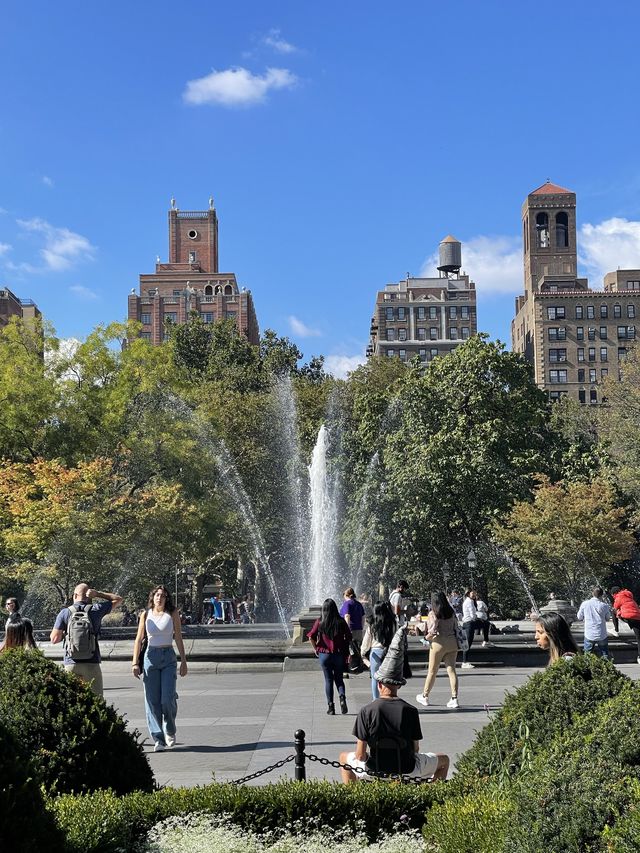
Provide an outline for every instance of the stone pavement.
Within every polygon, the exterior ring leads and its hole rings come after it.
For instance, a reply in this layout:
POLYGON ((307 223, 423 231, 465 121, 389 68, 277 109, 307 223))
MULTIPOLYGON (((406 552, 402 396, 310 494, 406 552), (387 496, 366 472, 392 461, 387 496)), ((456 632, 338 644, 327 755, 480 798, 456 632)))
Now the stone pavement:
MULTIPOLYGON (((127 716, 131 726, 140 730, 147 739, 145 747, 157 781, 160 785, 191 786, 211 782, 214 775, 217 781, 231 781, 257 771, 293 753, 293 734, 301 727, 307 734, 307 751, 334 760, 345 749, 351 749, 355 742, 351 733, 358 708, 370 701, 369 675, 352 676, 347 683, 348 715, 327 716, 321 672, 242 672, 216 673, 214 664, 192 663, 188 677, 179 680, 178 742, 173 751, 154 754, 147 734, 141 681, 132 678, 128 664, 116 662, 103 663, 106 700, 127 716)), ((479 668, 459 672, 461 710, 449 711, 445 706, 450 694, 446 673, 442 669, 431 697, 434 706, 419 709, 423 736, 422 749, 449 753, 453 761, 473 743, 475 733, 488 722, 485 704, 494 710, 499 707, 506 691, 520 687, 536 669, 518 668, 479 668)), ((307 778, 339 780, 339 771, 315 762, 307 763, 307 778)), ((266 784, 282 778, 293 778, 293 762, 258 779, 251 784, 266 784)), ((399 693, 404 699, 415 704, 415 695, 421 691, 423 678, 414 676, 399 693)), ((620 670, 635 678, 640 677, 640 665, 620 665, 620 670)))

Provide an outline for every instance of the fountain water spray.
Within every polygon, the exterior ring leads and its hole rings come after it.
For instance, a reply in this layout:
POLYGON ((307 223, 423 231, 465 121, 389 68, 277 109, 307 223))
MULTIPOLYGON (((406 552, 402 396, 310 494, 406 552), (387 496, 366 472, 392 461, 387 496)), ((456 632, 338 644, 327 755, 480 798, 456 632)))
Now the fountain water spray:
POLYGON ((310 570, 306 589, 310 604, 318 604, 328 597, 333 597, 340 601, 340 582, 337 561, 336 537, 337 531, 337 509, 335 497, 335 483, 331 483, 327 465, 329 437, 324 423, 320 428, 309 469, 311 531, 310 554, 310 570))

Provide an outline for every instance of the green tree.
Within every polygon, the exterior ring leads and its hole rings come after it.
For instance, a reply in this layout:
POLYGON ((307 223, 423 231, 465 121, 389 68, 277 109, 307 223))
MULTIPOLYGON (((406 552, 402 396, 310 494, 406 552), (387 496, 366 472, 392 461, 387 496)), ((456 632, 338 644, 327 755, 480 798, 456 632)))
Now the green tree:
POLYGON ((302 358, 302 354, 296 345, 286 337, 278 337, 276 332, 271 329, 267 329, 262 336, 260 343, 260 357, 263 369, 268 373, 276 376, 296 374, 297 370, 297 363, 302 358))

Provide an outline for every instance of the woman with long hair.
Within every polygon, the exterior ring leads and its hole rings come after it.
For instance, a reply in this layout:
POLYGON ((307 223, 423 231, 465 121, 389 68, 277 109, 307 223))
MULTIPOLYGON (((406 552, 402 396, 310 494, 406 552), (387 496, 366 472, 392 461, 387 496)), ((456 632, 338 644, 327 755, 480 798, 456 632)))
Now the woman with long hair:
POLYGON ((146 635, 147 643, 143 664, 143 678, 145 705, 148 728, 155 745, 153 750, 157 752, 174 747, 176 740, 177 692, 177 660, 173 645, 175 641, 181 660, 179 670, 181 678, 187 675, 187 664, 178 610, 173 603, 168 589, 161 584, 150 591, 146 610, 141 613, 133 652, 132 671, 135 678, 140 678, 141 673, 138 661, 142 644, 146 635))
POLYGON ((363 659, 368 657, 370 670, 372 696, 374 700, 379 698, 379 683, 375 678, 375 674, 379 668, 393 639, 396 629, 396 620, 389 602, 377 602, 374 606, 372 616, 368 619, 361 649, 363 659))
POLYGON ((429 706, 429 695, 434 685, 440 664, 444 663, 447 669, 451 691, 451 698, 446 707, 454 710, 459 708, 458 695, 458 679, 456 671, 456 661, 459 650, 457 640, 457 620, 452 607, 443 591, 433 592, 431 599, 431 610, 427 618, 426 627, 426 640, 430 642, 429 657, 429 667, 422 693, 416 696, 416 701, 423 706, 429 706))
POLYGON ((12 648, 36 648, 36 644, 33 637, 33 626, 30 619, 18 615, 7 622, 6 627, 5 639, 0 650, 5 651, 12 648))
POLYGON ((328 598, 323 602, 321 618, 315 622, 308 634, 308 638, 313 649, 320 662, 324 677, 326 695, 328 706, 327 714, 335 715, 334 694, 334 683, 337 690, 342 715, 348 713, 343 675, 345 664, 349 654, 349 646, 352 636, 348 626, 344 619, 340 616, 336 603, 333 599, 328 598))
POLYGON ((549 665, 558 660, 573 658, 579 651, 571 633, 569 625, 563 617, 558 613, 551 612, 537 615, 535 627, 535 639, 539 648, 549 651, 549 665))

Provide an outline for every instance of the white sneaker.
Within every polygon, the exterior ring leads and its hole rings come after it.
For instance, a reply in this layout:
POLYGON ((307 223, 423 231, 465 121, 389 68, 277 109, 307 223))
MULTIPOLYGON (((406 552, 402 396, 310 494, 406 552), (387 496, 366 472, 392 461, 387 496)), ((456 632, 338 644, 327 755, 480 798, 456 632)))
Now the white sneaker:
POLYGON ((492 642, 488 641, 483 641, 482 643, 482 647, 493 647, 494 644, 492 642))
POLYGON ((450 701, 447 704, 447 708, 452 709, 458 709, 459 707, 459 703, 457 697, 452 697, 450 701))
POLYGON ((637 659, 637 663, 640 664, 640 655, 637 659))
POLYGON ((176 742, 176 736, 174 735, 175 736, 166 735, 166 745, 168 749, 170 749, 174 747, 176 742))
POLYGON ((416 696, 416 701, 420 704, 426 707, 430 706, 429 705, 429 701, 427 696, 426 698, 423 694, 419 694, 417 695, 416 696))
POLYGON ((474 668, 474 665, 470 663, 466 662, 464 662, 461 664, 461 668, 464 669, 470 669, 474 668))
POLYGON ((616 630, 612 628, 609 629, 610 636, 611 635, 617 637, 619 637, 619 631, 616 630))
POLYGON ((166 750, 166 744, 160 741, 156 741, 154 747, 154 752, 161 752, 166 750))

